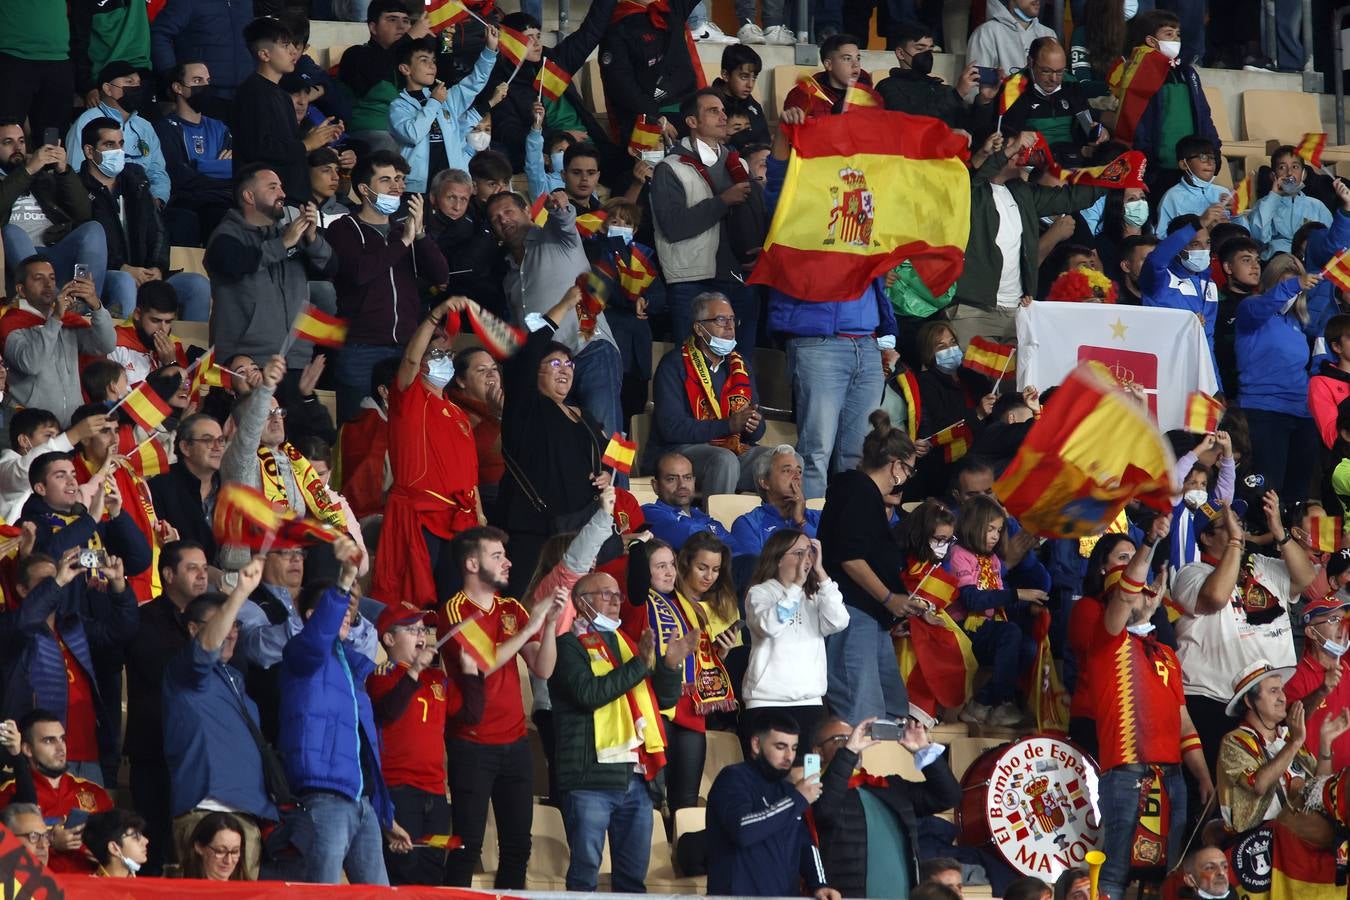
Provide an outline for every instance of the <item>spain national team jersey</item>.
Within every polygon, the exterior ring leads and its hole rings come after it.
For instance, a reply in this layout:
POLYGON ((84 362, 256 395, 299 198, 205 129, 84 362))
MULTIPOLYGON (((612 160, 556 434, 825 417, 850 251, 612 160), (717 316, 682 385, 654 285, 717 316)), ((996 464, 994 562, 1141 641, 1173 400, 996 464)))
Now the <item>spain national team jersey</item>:
MULTIPOLYGON (((459 708, 460 698, 454 686, 448 684, 445 673, 437 669, 427 669, 421 673, 418 687, 402 715, 392 722, 381 727, 382 750, 381 761, 383 778, 390 787, 408 786, 434 794, 444 794, 446 787, 446 771, 443 738, 447 714, 459 708)), ((367 680, 367 689, 373 702, 377 702, 395 688, 408 675, 408 664, 387 662, 376 670, 367 680)))
POLYGON ((1119 635, 1111 636, 1103 624, 1098 624, 1087 666, 1095 697, 1094 709, 1099 745, 1099 762, 1103 770, 1127 764, 1179 764, 1181 731, 1180 709, 1184 702, 1180 664, 1173 650, 1153 639, 1134 636, 1123 630, 1119 635))
MULTIPOLYGON (((483 715, 478 723, 451 727, 451 736, 482 744, 508 744, 525 737, 526 727, 517 661, 512 659, 485 679, 483 715)), ((477 616, 477 624, 498 648, 528 624, 529 612, 514 598, 494 597, 493 607, 484 613, 461 591, 440 606, 437 612, 438 639, 463 620, 477 616)), ((529 642, 539 642, 540 634, 536 631, 529 642)))
MULTIPOLYGON (((96 783, 67 774, 62 775, 55 787, 49 779, 33 771, 38 803, 45 820, 63 820, 72 811, 77 809, 89 814, 109 811, 115 808, 107 792, 96 783)), ((92 873, 96 867, 81 851, 57 851, 52 848, 47 868, 54 872, 79 873, 92 873)), ((12 802, 16 788, 15 782, 11 780, 0 786, 0 809, 12 802)))

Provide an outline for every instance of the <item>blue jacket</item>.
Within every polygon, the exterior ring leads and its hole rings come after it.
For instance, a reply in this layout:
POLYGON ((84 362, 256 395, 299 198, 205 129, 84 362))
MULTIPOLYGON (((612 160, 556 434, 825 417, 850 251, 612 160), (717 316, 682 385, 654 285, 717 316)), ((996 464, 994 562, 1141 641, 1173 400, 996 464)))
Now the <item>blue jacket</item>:
MULTIPOLYGON (((1183 80, 1188 90, 1193 119, 1193 127, 1189 133, 1203 136, 1212 141, 1216 149, 1221 151, 1221 142, 1213 122, 1211 111, 1196 70, 1191 65, 1183 65, 1174 70, 1174 74, 1183 80)), ((1136 125, 1133 144, 1134 148, 1143 150, 1151 161, 1159 159, 1159 144, 1162 136, 1163 118, 1162 105, 1166 92, 1160 89, 1152 98, 1136 125)), ((1169 148, 1169 153, 1174 153, 1175 148, 1169 148)))
POLYGON ((894 313, 884 289, 884 281, 875 278, 869 285, 867 291, 855 300, 818 302, 802 301, 775 289, 770 291, 768 324, 770 331, 788 337, 832 337, 838 335, 876 335, 882 346, 888 346, 883 337, 889 338, 889 346, 893 348, 896 329, 894 313))
POLYGON ((807 883, 807 897, 827 884, 819 853, 803 818, 810 805, 790 779, 766 779, 756 761, 746 761, 723 768, 710 789, 707 806, 708 895, 797 897, 801 892, 799 879, 807 883))
POLYGON ((734 521, 731 534, 736 543, 734 554, 758 557, 772 532, 786 528, 798 529, 811 538, 816 537, 820 518, 820 510, 804 509, 805 522, 801 527, 789 521, 774 506, 766 501, 756 508, 740 516, 734 521))
MULTIPOLYGON (((691 444, 708 444, 713 440, 728 437, 730 433, 729 419, 698 420, 691 409, 686 386, 687 373, 683 359, 683 346, 677 345, 666 353, 656 367, 652 388, 654 407, 652 427, 645 453, 646 465, 653 467, 662 454, 675 447, 691 444)), ((709 372, 712 391, 720 396, 728 378, 729 366, 724 359, 715 371, 709 372)), ((750 383, 751 405, 759 403, 756 381, 749 360, 743 357, 750 383)), ((766 426, 763 420, 753 432, 741 435, 743 442, 756 443, 762 438, 766 426)), ((698 380, 689 378, 696 386, 698 380)))
MULTIPOLYGON (((1307 402, 1310 337, 1315 337, 1293 314, 1290 305, 1300 291, 1298 279, 1290 276, 1276 284, 1268 293, 1247 298, 1239 305, 1236 322, 1236 350, 1242 407, 1282 413, 1303 418, 1310 418, 1307 402)), ((1312 315, 1309 325, 1321 317, 1312 315)))
POLYGON ((497 58, 497 52, 484 48, 472 72, 464 79, 448 89, 446 103, 436 105, 425 88, 417 96, 405 89, 389 104, 389 130, 411 170, 406 179, 407 191, 426 192, 429 179, 430 143, 429 137, 433 123, 439 123, 449 168, 468 171, 465 136, 482 117, 472 109, 473 101, 485 85, 497 58))
MULTIPOLYGON (((1317 271, 1325 267, 1332 257, 1350 247, 1350 215, 1338 209, 1327 229, 1315 229, 1309 232, 1304 261, 1308 271, 1317 271)), ((1327 321, 1339 311, 1334 283, 1324 279, 1309 292, 1309 311, 1312 316, 1305 332, 1316 337, 1324 336, 1327 321)), ((1308 371, 1315 373, 1318 362, 1314 360, 1308 371)))
MULTIPOLYGON (((41 496, 34 494, 25 501, 19 522, 30 521, 35 524, 37 531, 35 550, 58 560, 69 549, 76 547, 103 547, 123 561, 125 574, 130 577, 143 573, 152 563, 152 555, 148 540, 125 510, 115 517, 97 523, 80 507, 68 514, 59 513, 51 508, 41 496)), ((77 579, 71 584, 80 586, 76 593, 82 592, 84 581, 77 579)))
POLYGON ((163 75, 181 62, 198 61, 205 63, 210 71, 213 94, 225 99, 232 98, 237 88, 257 67, 243 40, 243 30, 254 17, 254 4, 248 0, 170 0, 151 23, 151 57, 156 73, 163 75))
POLYGON ((1254 207, 1237 221, 1247 227, 1253 239, 1263 245, 1262 258, 1267 260, 1277 252, 1290 252, 1291 240, 1300 227, 1309 222, 1317 222, 1330 227, 1333 221, 1331 213, 1322 201, 1301 193, 1291 197, 1272 191, 1257 202, 1254 207))
POLYGON ((380 739, 365 681, 374 669, 374 662, 338 639, 348 609, 349 595, 332 587, 324 592, 302 631, 288 642, 282 656, 280 676, 280 723, 278 744, 291 790, 297 794, 323 789, 357 800, 365 793, 365 778, 373 778, 372 803, 384 829, 393 823, 393 804, 381 774, 380 739))
POLYGON ((172 658, 165 669, 162 694, 165 757, 170 774, 171 810, 174 816, 184 815, 208 797, 261 819, 278 821, 278 815, 266 792, 260 754, 244 716, 246 710, 256 727, 259 723, 258 707, 245 691, 244 677, 234 668, 221 662, 221 651, 208 652, 194 639, 172 658))
POLYGON ((720 522, 696 507, 692 507, 685 513, 662 501, 658 500, 642 506, 646 525, 653 535, 667 543, 678 552, 688 538, 698 532, 710 532, 729 546, 733 555, 740 553, 736 540, 720 522))
POLYGON ((530 197, 536 198, 545 193, 564 189, 564 183, 560 171, 546 171, 544 157, 544 140, 542 131, 532 129, 526 133, 524 166, 530 197))
POLYGON ((1211 205, 1222 200, 1230 193, 1230 189, 1221 186, 1212 181, 1207 183, 1199 182, 1193 184, 1184 177, 1164 194, 1158 206, 1158 216, 1154 233, 1158 235, 1166 235, 1169 222, 1174 218, 1189 214, 1200 215, 1211 205))
POLYGON ((1176 258, 1199 231, 1193 226, 1185 226, 1161 241, 1146 258, 1139 277, 1143 306, 1188 310, 1203 317, 1206 336, 1219 389, 1223 389, 1217 360, 1214 356, 1214 331, 1219 307, 1217 287, 1210 277, 1208 269, 1200 273, 1194 273, 1184 267, 1176 258))
MULTIPOLYGON (((150 183, 151 195, 166 204, 170 201, 171 183, 158 134, 150 122, 138 114, 132 114, 121 126, 124 137, 126 163, 135 163, 144 169, 150 183)), ((94 119, 105 116, 122 123, 122 114, 101 102, 97 107, 84 111, 71 126, 66 137, 65 147, 69 148, 69 164, 76 172, 80 171, 85 161, 81 146, 81 134, 84 126, 94 119)))

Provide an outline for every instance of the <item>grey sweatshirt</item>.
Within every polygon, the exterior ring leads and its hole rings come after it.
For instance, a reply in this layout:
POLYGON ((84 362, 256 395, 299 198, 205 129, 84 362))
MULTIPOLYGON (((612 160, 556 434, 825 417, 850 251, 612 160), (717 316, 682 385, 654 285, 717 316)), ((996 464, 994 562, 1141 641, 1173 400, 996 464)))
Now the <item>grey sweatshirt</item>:
POLYGON ((987 0, 987 19, 971 35, 966 56, 967 62, 983 67, 1002 68, 1006 76, 1026 68, 1029 47, 1034 40, 1041 37, 1055 37, 1055 31, 1038 20, 1028 24, 1020 20, 1009 8, 1005 0, 987 0))
MULTIPOLYGON (((42 325, 16 330, 9 335, 3 348, 4 361, 9 370, 8 388, 16 406, 49 410, 66 426, 74 412, 83 403, 78 360, 80 355, 106 356, 117 346, 114 325, 106 307, 100 307, 90 316, 91 328, 66 329, 58 318, 48 318, 42 325)), ((24 301, 19 308, 40 315, 38 311, 24 301)))
MULTIPOLYGON (((270 409, 274 388, 261 385, 238 402, 231 413, 236 429, 221 459, 220 476, 222 485, 235 483, 261 489, 261 472, 257 453, 262 432, 270 409)), ((241 545, 225 545, 220 547, 218 557, 221 568, 226 571, 236 571, 246 565, 251 557, 250 549, 241 545)))

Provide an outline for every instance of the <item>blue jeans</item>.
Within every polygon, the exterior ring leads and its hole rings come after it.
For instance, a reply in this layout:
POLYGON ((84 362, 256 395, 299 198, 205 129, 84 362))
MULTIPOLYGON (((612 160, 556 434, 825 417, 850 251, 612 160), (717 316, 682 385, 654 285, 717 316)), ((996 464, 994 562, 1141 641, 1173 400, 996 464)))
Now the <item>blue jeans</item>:
POLYGON ((542 21, 542 0, 521 0, 520 4, 520 11, 532 16, 537 21, 542 21))
POLYGON ((302 794, 300 798, 314 825, 315 836, 313 846, 306 859, 306 882, 320 884, 338 884, 344 871, 351 884, 389 885, 383 857, 383 841, 380 823, 368 798, 363 798, 358 802, 333 793, 319 791, 302 794))
MULTIPOLYGON (((174 287, 179 299, 178 318, 186 321, 203 322, 209 320, 211 303, 210 283, 208 279, 197 273, 180 272, 167 278, 167 282, 174 287)), ((102 296, 103 302, 112 308, 119 308, 123 316, 129 316, 136 306, 137 288, 134 278, 128 273, 117 270, 109 270, 105 277, 106 289, 102 296)))
POLYGON ((720 293, 727 297, 739 322, 736 330, 737 350, 748 358, 756 345, 759 304, 759 295, 755 287, 744 285, 734 280, 709 279, 701 281, 680 283, 668 286, 666 295, 675 343, 680 344, 692 334, 692 306, 694 298, 700 294, 710 292, 720 293))
POLYGON ((1275 9, 1277 64, 1281 70, 1299 70, 1303 68, 1305 51, 1302 41, 1302 5, 1300 0, 1276 0, 1275 9))
POLYGON ((332 0, 333 13, 340 21, 365 22, 367 10, 372 0, 332 0))
POLYGON ((613 870, 612 889, 614 893, 646 893, 645 876, 649 862, 652 821, 652 801, 645 782, 641 775, 631 774, 627 790, 575 790, 567 793, 563 805, 563 814, 570 852, 570 861, 565 882, 567 891, 596 891, 605 835, 609 835, 613 870))
POLYGON ((359 414, 361 400, 370 394, 371 374, 376 364, 385 359, 402 356, 402 348, 395 345, 380 346, 359 344, 347 344, 338 352, 333 371, 337 408, 337 426, 359 414))
POLYGON ((970 635, 973 653, 980 665, 993 665, 994 674, 976 693, 974 699, 979 703, 992 706, 1013 701, 1020 674, 1035 662, 1036 644, 1012 621, 987 621, 970 635))
POLYGON ((88 265, 98 294, 102 297, 107 266, 107 248, 105 232, 100 224, 91 221, 77 227, 55 245, 43 248, 36 248, 29 236, 17 225, 5 225, 1 230, 8 274, 12 280, 20 262, 38 252, 52 263, 59 285, 72 279, 74 264, 81 263, 88 265))
POLYGON ((688 25, 691 32, 697 31, 709 19, 706 3, 701 1, 692 10, 688 19, 688 25))
MULTIPOLYGON (((615 346, 607 341, 598 339, 591 341, 575 358, 574 380, 572 398, 586 412, 599 423, 606 438, 623 429, 623 418, 620 392, 623 376, 621 355, 615 346)), ((618 487, 628 488, 628 475, 618 472, 613 483, 618 487)))
POLYGON ((908 714, 908 694, 900 673, 891 635, 868 613, 849 607, 850 624, 844 631, 826 637, 828 685, 826 699, 834 714, 853 724, 872 716, 902 717, 908 714))
POLYGON ((1243 408, 1248 421, 1254 468, 1264 476, 1266 489, 1276 491, 1283 502, 1294 503, 1308 497, 1309 473, 1306 461, 1315 458, 1319 446, 1316 428, 1311 418, 1264 410, 1243 408))
POLYGON ((880 351, 874 338, 801 337, 788 340, 787 359, 791 375, 798 434, 797 449, 805 461, 803 487, 806 498, 824 497, 828 473, 852 469, 858 464, 864 439, 870 428, 866 417, 879 406, 884 384, 880 351))
MULTIPOLYGON (((1099 806, 1102 822, 1101 849, 1107 856, 1100 872, 1099 893, 1113 898, 1124 897, 1129 875, 1130 849, 1138 820, 1139 780, 1149 769, 1145 765, 1126 765, 1113 768, 1102 773, 1099 780, 1099 806)), ((1163 785, 1170 802, 1167 861, 1169 867, 1178 863, 1186 824, 1187 795, 1185 782, 1178 765, 1161 766, 1163 773, 1163 785)))

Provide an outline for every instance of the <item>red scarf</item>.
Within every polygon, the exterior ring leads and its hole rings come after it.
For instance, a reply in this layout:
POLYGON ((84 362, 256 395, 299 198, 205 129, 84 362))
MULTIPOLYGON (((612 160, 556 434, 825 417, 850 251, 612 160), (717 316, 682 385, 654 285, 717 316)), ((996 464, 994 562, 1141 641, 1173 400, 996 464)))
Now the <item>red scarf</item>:
POLYGON ((646 14, 655 28, 659 30, 667 30, 667 16, 670 12, 669 0, 654 0, 650 3, 644 4, 631 0, 620 0, 611 16, 610 24, 615 24, 631 15, 646 14))
MULTIPOLYGON (((0 348, 3 348, 8 336, 15 331, 43 325, 48 319, 32 312, 13 305, 0 318, 0 348)), ((62 327, 72 329, 79 329, 91 327, 90 319, 68 310, 62 317, 62 327)))
MULTIPOLYGON (((728 418, 732 414, 749 406, 752 400, 750 381, 745 363, 739 353, 735 352, 722 360, 729 370, 719 396, 714 394, 711 376, 704 354, 697 347, 691 336, 681 348, 685 375, 684 384, 691 411, 696 420, 709 421, 728 418)), ((738 433, 709 441, 713 445, 723 447, 739 455, 750 448, 743 443, 738 433)))
MULTIPOLYGON (((849 779, 847 787, 851 790, 864 786, 880 789, 886 789, 889 785, 888 779, 884 776, 868 774, 865 769, 859 768, 854 771, 849 779)), ((814 844, 819 845, 819 838, 816 824, 814 820, 814 807, 808 809, 804 818, 814 844)))
MULTIPOLYGON (((135 325, 129 320, 115 328, 117 346, 149 355, 158 364, 154 349, 146 347, 135 325)), ((184 348, 178 338, 171 336, 174 345, 176 364, 182 367, 186 368, 188 362, 184 348)))

